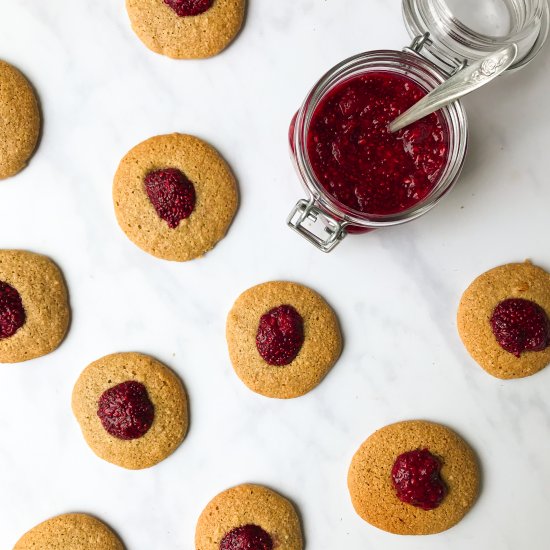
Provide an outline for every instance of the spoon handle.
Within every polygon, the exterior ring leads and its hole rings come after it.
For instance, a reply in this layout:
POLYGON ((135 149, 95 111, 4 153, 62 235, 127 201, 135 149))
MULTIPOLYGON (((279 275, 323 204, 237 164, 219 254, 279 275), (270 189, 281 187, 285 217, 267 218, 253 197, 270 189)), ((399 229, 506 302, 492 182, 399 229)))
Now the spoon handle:
POLYGON ((518 54, 517 44, 512 43, 459 71, 435 89, 390 123, 389 130, 393 133, 398 131, 481 87, 490 82, 500 75, 514 63, 518 54))

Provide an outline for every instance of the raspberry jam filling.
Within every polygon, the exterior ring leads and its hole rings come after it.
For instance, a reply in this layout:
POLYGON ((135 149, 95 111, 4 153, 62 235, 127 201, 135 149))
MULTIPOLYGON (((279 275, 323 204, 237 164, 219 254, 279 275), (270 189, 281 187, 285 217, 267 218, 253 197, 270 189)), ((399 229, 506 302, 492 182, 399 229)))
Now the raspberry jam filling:
POLYGON ((289 305, 282 305, 269 311, 261 317, 256 337, 256 344, 258 351, 263 359, 269 364, 273 366, 284 366, 290 364, 298 355, 304 342, 304 326, 302 317, 295 308, 289 305))
POLYGON ((21 297, 18 291, 7 283, 0 281, 0 340, 8 338, 14 335, 24 324, 26 320, 26 314, 23 306, 21 297))
POLYGON ((441 464, 440 460, 426 449, 407 452, 399 456, 394 463, 391 474, 394 488, 399 500, 425 510, 433 510, 439 506, 447 494, 447 488, 440 476, 441 464))
POLYGON ((187 16, 195 16, 204 13, 212 7, 214 0, 164 0, 165 4, 172 8, 177 15, 182 17, 187 16))
POLYGON ((537 304, 529 300, 521 299, 507 299, 498 304, 491 317, 490 321, 494 336, 499 344, 503 349, 519 358, 524 351, 541 351, 549 347, 550 325, 546 312, 537 304))
POLYGON ((245 525, 232 530, 224 536, 220 544, 220 550, 271 550, 274 548, 272 539, 270 535, 260 527, 255 525, 245 525))
POLYGON ((448 128, 441 113, 434 113, 394 134, 389 132, 388 124, 427 94, 426 90, 409 78, 396 73, 373 71, 353 77, 335 87, 320 103, 313 114, 307 136, 307 152, 315 176, 328 193, 344 206, 360 212, 375 215, 386 215, 400 213, 412 207, 427 197, 440 180, 448 158, 448 128))
POLYGON ((153 405, 149 398, 146 388, 142 383, 134 381, 128 381, 117 385, 105 391, 101 396, 99 400, 97 413, 105 430, 111 435, 121 440, 131 440, 139 438, 145 435, 153 423, 155 414, 153 405))
POLYGON ((192 183, 180 170, 173 168, 168 168, 150 172, 145 179, 145 190, 151 202, 160 218, 167 222, 168 226, 174 230, 182 220, 188 218, 194 210, 196 201, 196 196, 194 187, 192 183))

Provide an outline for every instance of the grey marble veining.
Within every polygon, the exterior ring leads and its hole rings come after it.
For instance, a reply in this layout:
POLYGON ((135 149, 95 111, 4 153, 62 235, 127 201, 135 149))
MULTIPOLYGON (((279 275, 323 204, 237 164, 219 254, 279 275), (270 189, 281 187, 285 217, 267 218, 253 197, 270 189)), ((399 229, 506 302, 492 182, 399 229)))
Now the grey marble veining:
POLYGON ((207 61, 176 62, 150 53, 131 32, 123 2, 0 0, 0 57, 16 64, 29 76, 40 94, 45 122, 42 142, 28 169, 15 178, 0 183, 0 247, 32 249, 52 256, 67 276, 74 316, 69 336, 57 352, 31 363, 0 367, 0 547, 10 549, 21 534, 42 519, 67 511, 85 511, 103 518, 119 532, 129 550, 192 550, 196 519, 209 499, 224 488, 247 481, 269 484, 300 506, 309 550, 547 549, 550 473, 550 368, 530 379, 508 382, 492 379, 472 362, 459 341, 454 320, 460 293, 481 272, 500 263, 528 258, 550 269, 548 154, 550 55, 547 47, 532 65, 466 100, 471 123, 471 147, 464 175, 453 192, 431 214, 407 226, 349 238, 330 256, 321 255, 284 226, 287 213, 303 194, 288 157, 287 124, 315 80, 333 64, 364 49, 400 48, 408 43, 397 0, 250 0, 247 22, 237 41, 224 54, 207 61), (227 239, 203 259, 182 266, 158 261, 135 248, 118 229, 111 204, 111 181, 120 158, 136 143, 153 135, 173 131, 193 133, 213 143, 230 162, 240 182, 242 205, 227 239), (473 510, 456 528, 434 537, 400 538, 379 531, 362 522, 353 512, 346 488, 347 467, 356 448, 374 430, 390 422, 409 418, 433 419, 456 429, 476 448, 483 466, 483 493, 473 510), (224 338, 225 316, 238 294, 253 284, 274 278, 303 282, 322 292, 339 314, 345 336, 345 352, 318 390, 290 402, 274 402, 252 394, 236 378, 229 363, 224 338), (85 444, 70 410, 70 391, 82 367, 106 353, 134 350, 150 353, 177 370, 189 391, 192 418, 189 436, 174 456, 149 471, 127 472, 98 460, 85 444))

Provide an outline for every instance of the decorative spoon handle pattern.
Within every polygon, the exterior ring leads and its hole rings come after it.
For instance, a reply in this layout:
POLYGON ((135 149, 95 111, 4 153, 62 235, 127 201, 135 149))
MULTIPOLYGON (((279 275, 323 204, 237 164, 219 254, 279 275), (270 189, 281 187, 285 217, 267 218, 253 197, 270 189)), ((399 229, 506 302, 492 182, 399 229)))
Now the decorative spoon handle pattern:
POLYGON ((516 44, 512 43, 471 65, 465 67, 423 98, 409 109, 394 120, 389 126, 390 132, 394 133, 468 94, 487 84, 500 75, 512 65, 518 56, 518 48, 516 44))

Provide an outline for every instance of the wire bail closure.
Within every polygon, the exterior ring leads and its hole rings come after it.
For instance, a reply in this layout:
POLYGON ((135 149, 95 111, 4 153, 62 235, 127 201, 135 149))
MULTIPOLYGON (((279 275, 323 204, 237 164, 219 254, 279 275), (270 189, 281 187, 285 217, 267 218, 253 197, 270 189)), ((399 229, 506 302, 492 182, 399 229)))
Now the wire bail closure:
POLYGON ((315 204, 315 197, 312 196, 309 201, 303 199, 298 202, 287 219, 287 223, 289 227, 298 233, 321 251, 327 253, 331 252, 347 235, 346 229, 348 222, 340 222, 319 208, 315 204))

